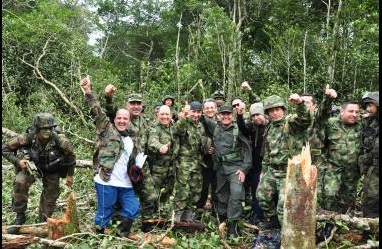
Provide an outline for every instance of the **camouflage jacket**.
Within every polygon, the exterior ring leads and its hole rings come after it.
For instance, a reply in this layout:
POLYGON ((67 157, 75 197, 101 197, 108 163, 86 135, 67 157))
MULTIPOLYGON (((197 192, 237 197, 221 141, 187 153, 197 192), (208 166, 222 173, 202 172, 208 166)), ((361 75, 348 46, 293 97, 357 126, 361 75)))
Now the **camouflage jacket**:
POLYGON ((357 170, 358 164, 358 159, 360 142, 360 138, 361 124, 358 122, 353 125, 346 125, 341 121, 339 116, 335 117, 332 117, 329 119, 325 129, 325 137, 326 159, 328 163, 338 169, 350 169, 357 170))
MULTIPOLYGON (((145 117, 141 114, 139 117, 135 118, 131 117, 131 123, 127 131, 129 135, 133 140, 135 145, 136 145, 138 150, 143 152, 147 155, 147 143, 149 134, 149 130, 152 125, 150 121, 145 117)), ((118 108, 116 106, 113 102, 113 100, 111 96, 107 96, 105 97, 106 101, 106 113, 109 118, 113 121, 118 108)))
POLYGON ((281 171, 286 172, 288 162, 288 158, 290 158, 301 153, 301 148, 305 145, 307 136, 307 130, 311 123, 311 117, 310 113, 304 104, 302 103, 296 106, 296 114, 288 115, 277 121, 270 122, 267 127, 264 133, 264 147, 263 172, 270 168, 281 171))
POLYGON ((331 116, 331 105, 332 101, 329 97, 325 95, 321 104, 314 112, 310 112, 311 116, 311 124, 307 131, 307 140, 309 141, 312 157, 312 164, 320 163, 323 159, 325 151, 324 150, 325 130, 328 120, 331 116))
POLYGON ((76 158, 69 140, 62 134, 58 134, 53 131, 51 138, 45 146, 41 144, 37 137, 37 134, 31 133, 26 133, 18 136, 2 146, 2 156, 15 165, 19 170, 19 165, 20 159, 16 155, 17 150, 24 149, 28 151, 30 158, 42 172, 57 173, 62 177, 73 176, 76 163, 76 158))
POLYGON ((149 130, 148 149, 148 155, 149 159, 153 164, 160 165, 164 165, 176 159, 178 155, 179 149, 179 140, 178 136, 174 135, 174 126, 172 122, 168 128, 158 123, 153 127, 149 130), (159 150, 161 146, 170 143, 168 152, 165 154, 159 154, 159 150))
POLYGON ((192 119, 186 118, 182 118, 177 121, 174 126, 174 134, 179 136, 180 145, 179 150, 179 158, 192 158, 200 162, 203 149, 203 142, 206 138, 205 130, 203 126, 200 122, 196 123, 191 120, 192 119))
POLYGON ((369 168, 372 166, 375 166, 379 173, 379 123, 377 118, 371 117, 363 120, 363 127, 360 136, 360 153, 358 161, 360 168, 361 174, 366 174, 369 168))
POLYGON ((96 97, 92 94, 86 94, 85 96, 95 121, 97 137, 97 147, 94 160, 95 160, 94 165, 96 171, 99 166, 109 169, 113 169, 115 164, 119 158, 122 152, 124 145, 121 136, 118 131, 114 126, 111 120, 101 108, 99 102, 96 97))

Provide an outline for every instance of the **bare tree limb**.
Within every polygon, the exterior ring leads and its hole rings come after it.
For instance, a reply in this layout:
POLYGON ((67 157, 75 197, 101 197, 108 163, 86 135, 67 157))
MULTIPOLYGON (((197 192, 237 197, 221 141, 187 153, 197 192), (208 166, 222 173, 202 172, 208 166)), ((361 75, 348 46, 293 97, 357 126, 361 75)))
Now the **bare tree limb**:
POLYGON ((83 123, 84 124, 88 124, 87 123, 84 118, 84 116, 79 108, 76 107, 73 103, 69 101, 65 94, 52 82, 45 78, 42 74, 39 68, 41 59, 46 55, 46 50, 48 45, 50 41, 48 38, 42 50, 41 54, 38 58, 35 63, 35 65, 33 65, 23 59, 18 58, 25 64, 33 68, 35 74, 37 78, 43 80, 44 83, 49 85, 55 89, 56 91, 64 101, 67 104, 79 115, 83 123))

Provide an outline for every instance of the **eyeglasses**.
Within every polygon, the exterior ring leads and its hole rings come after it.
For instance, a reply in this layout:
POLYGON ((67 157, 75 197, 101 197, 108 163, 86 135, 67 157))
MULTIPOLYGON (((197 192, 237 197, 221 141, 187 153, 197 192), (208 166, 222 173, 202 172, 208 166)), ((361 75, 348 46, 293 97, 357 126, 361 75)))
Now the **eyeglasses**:
POLYGON ((234 108, 239 106, 239 103, 235 104, 233 104, 232 107, 234 108))

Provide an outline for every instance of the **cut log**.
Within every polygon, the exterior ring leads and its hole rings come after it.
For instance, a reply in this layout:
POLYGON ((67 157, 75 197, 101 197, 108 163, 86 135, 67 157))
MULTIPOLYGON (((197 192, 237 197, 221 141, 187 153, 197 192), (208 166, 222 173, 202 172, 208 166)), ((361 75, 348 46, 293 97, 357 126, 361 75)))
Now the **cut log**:
POLYGON ((48 218, 47 220, 48 228, 48 237, 51 239, 55 240, 64 236, 70 235, 70 234, 79 232, 79 225, 77 213, 75 194, 72 192, 67 199, 66 204, 66 211, 64 215, 61 219, 52 218, 48 218))
POLYGON ((316 190, 317 172, 317 168, 311 165, 310 147, 308 143, 307 146, 303 148, 301 154, 293 157, 294 158, 288 160, 287 176, 285 182, 285 195, 283 219, 282 231, 281 248, 295 249, 315 248, 316 232, 316 206, 317 194, 316 190))

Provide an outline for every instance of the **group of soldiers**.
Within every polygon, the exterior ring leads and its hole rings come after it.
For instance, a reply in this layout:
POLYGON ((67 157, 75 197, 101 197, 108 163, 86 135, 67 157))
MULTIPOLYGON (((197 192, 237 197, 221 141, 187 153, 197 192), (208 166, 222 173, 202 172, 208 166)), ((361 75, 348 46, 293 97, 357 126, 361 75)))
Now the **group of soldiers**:
MULTIPOLYGON (((187 103, 178 112, 174 110, 175 98, 167 94, 161 103, 156 104, 153 111, 154 117, 142 111, 144 102, 140 94, 129 94, 123 107, 117 107, 112 98, 117 89, 111 84, 105 87, 104 109, 91 88, 90 78, 81 79, 81 85, 95 121, 97 134, 97 151, 94 156, 95 178, 98 205, 95 217, 96 232, 103 233, 115 212, 120 212, 119 234, 124 237, 129 233, 134 220, 140 215, 142 231, 147 232, 152 228, 144 222, 151 219, 170 219, 173 213, 176 221, 197 222, 204 211, 208 196, 219 223, 227 222, 227 237, 240 237, 239 220, 244 217, 243 206, 248 196, 251 209, 249 220, 261 229, 279 229, 283 220, 284 190, 288 159, 300 153, 303 146, 310 142, 312 162, 318 169, 318 206, 324 209, 344 213, 355 204, 358 182, 363 174, 363 189, 362 210, 365 217, 379 217, 379 211, 379 121, 379 92, 366 92, 360 101, 349 101, 342 104, 338 115, 332 114, 332 102, 337 96, 336 91, 326 86, 321 104, 317 105, 315 96, 311 94, 293 94, 289 97, 290 107, 294 106, 295 113, 288 113, 288 106, 282 97, 273 95, 261 100, 252 90, 247 81, 242 84, 242 91, 249 95, 250 105, 249 114, 241 97, 234 98, 230 104, 225 103, 225 93, 220 90, 215 91, 212 98, 187 103), (360 108, 366 111, 367 115, 360 116, 360 108)), ((28 197, 28 190, 37 177, 42 177, 44 188, 40 203, 40 220, 43 221, 52 214, 54 205, 59 195, 58 177, 67 177, 67 185, 72 185, 75 161, 75 156, 67 139, 55 130, 56 124, 51 114, 40 113, 35 116, 33 131, 20 136, 3 145, 3 156, 16 165, 17 172, 13 193, 13 210, 17 213, 14 225, 24 224, 28 197), (16 151, 26 147, 33 156, 27 160, 17 157, 16 151), (27 170, 28 160, 36 163, 40 175, 29 174, 27 170), (49 170, 49 165, 58 158, 63 158, 53 170, 49 170)), ((327 223, 326 232, 330 232, 334 224, 327 223)), ((17 227, 11 227, 8 232, 17 234, 17 227)))

